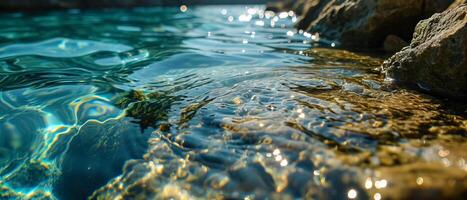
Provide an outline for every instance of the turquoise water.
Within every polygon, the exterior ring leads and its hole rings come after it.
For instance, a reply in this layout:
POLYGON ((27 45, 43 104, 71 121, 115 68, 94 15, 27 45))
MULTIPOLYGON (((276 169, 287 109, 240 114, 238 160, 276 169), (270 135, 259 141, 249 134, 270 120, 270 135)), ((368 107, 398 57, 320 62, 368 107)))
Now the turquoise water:
POLYGON ((307 198, 330 199, 376 199, 406 194, 423 196, 423 190, 412 191, 422 179, 428 189, 439 189, 441 198, 451 188, 460 188, 454 195, 462 195, 466 179, 454 179, 465 177, 465 134, 467 127, 464 107, 453 109, 428 96, 388 86, 376 71, 382 60, 334 49, 339 44, 330 38, 320 38, 318 34, 295 30, 292 25, 298 20, 293 12, 276 14, 264 11, 262 6, 207 6, 188 8, 184 13, 178 8, 149 8, 94 10, 72 10, 35 13, 5 13, 0 15, 0 158, 0 199, 143 199, 147 198, 166 199, 292 199, 307 198), (452 187, 430 184, 430 180, 455 180, 452 187), (427 169, 413 175, 410 165, 436 170, 437 178, 427 169))

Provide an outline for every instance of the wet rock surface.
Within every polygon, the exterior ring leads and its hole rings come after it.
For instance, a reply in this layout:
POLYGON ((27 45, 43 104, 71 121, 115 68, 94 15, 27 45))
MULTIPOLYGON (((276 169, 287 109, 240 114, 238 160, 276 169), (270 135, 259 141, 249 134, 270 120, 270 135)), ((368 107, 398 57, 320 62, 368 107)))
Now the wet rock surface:
POLYGON ((431 18, 421 21, 417 26, 411 44, 385 62, 383 69, 387 77, 393 79, 397 82, 412 85, 430 93, 442 96, 461 99, 467 98, 467 26, 467 5, 463 4, 439 14, 435 14, 431 18))
POLYGON ((410 41, 414 28, 418 21, 429 17, 434 13, 443 11, 449 6, 452 0, 368 0, 359 0, 355 1, 345 0, 302 0, 298 1, 288 1, 287 3, 273 4, 269 6, 271 10, 283 11, 291 9, 297 12, 302 17, 298 24, 298 28, 311 32, 317 32, 327 38, 339 38, 340 46, 348 48, 378 48, 383 46, 383 43, 387 36, 394 35, 406 41, 410 41))
POLYGON ((463 4, 467 3, 467 0, 455 0, 450 6, 449 8, 454 8, 462 4, 463 4))

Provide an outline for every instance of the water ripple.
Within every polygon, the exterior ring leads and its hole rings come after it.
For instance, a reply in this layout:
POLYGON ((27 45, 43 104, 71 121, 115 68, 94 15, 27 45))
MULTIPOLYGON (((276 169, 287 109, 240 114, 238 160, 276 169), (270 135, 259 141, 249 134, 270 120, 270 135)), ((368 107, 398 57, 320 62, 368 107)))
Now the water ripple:
POLYGON ((121 52, 128 51, 132 49, 130 46, 112 43, 105 43, 96 41, 84 40, 79 40, 64 38, 54 38, 48 40, 35 43, 25 44, 15 44, 7 46, 0 48, 0 59, 15 56, 33 55, 50 57, 61 58, 66 58, 83 56, 92 53, 102 51, 121 52))

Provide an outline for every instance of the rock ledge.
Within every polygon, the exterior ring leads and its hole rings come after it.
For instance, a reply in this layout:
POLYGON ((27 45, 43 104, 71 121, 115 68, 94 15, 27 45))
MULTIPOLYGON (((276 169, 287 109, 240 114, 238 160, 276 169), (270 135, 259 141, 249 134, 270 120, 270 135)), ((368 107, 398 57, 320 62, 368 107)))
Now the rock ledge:
POLYGON ((383 64, 383 71, 388 78, 392 79, 396 82, 415 86, 433 94, 451 98, 464 99, 467 97, 467 19, 467 4, 462 4, 442 13, 436 14, 426 20, 421 21, 416 27, 413 40, 410 45, 394 55, 383 64))

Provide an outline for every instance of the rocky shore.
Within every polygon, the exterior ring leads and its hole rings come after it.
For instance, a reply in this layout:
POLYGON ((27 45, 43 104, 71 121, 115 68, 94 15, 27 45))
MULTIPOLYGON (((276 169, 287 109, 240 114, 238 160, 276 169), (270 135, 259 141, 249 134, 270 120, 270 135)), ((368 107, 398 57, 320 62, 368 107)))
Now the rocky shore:
POLYGON ((465 99, 467 95, 467 38, 466 19, 467 8, 465 0, 341 0, 302 0, 296 1, 290 0, 269 4, 268 9, 274 11, 281 11, 294 10, 300 17, 297 28, 308 32, 317 33, 326 38, 339 38, 337 45, 341 48, 357 50, 382 49, 389 53, 397 53, 383 64, 382 71, 389 80, 408 86, 414 86, 424 92, 442 97, 446 97, 454 99, 465 99))

